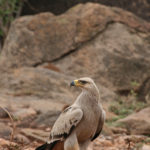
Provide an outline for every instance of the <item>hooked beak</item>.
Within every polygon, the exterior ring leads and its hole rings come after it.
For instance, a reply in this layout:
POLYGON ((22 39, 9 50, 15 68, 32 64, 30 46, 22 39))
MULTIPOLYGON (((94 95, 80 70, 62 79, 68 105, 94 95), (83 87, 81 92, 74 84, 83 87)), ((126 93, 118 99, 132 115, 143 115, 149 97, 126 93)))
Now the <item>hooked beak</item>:
POLYGON ((80 80, 75 80, 71 82, 70 85, 70 86, 83 87, 83 85, 78 81, 80 80))
POLYGON ((75 82, 73 80, 70 84, 70 88, 72 86, 75 86, 75 82))

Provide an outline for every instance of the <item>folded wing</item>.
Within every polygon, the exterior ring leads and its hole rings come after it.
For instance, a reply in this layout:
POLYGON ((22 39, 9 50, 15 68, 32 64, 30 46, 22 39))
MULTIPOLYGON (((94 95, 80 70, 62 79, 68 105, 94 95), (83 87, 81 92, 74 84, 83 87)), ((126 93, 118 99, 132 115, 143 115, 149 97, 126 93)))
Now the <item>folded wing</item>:
POLYGON ((62 140, 67 137, 78 124, 81 120, 83 116, 83 111, 78 107, 75 106, 71 106, 69 107, 64 110, 56 121, 51 131, 50 136, 50 141, 62 140))

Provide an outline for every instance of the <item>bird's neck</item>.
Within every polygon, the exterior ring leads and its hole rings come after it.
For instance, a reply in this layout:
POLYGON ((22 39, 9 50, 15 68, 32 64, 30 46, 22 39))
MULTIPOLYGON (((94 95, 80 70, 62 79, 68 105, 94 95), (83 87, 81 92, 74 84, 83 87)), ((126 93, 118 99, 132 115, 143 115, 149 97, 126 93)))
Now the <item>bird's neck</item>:
POLYGON ((92 91, 82 90, 81 94, 78 96, 77 101, 78 102, 83 104, 85 101, 85 103, 89 102, 90 103, 94 103, 92 102, 98 103, 100 98, 99 91, 98 90, 92 91))

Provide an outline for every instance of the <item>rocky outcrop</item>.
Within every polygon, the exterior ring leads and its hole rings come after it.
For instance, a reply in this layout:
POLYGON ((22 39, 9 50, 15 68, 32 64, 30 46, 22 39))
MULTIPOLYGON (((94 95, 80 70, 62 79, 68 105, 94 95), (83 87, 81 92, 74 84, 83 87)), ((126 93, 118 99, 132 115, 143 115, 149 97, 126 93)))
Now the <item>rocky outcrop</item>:
POLYGON ((150 45, 149 42, 150 24, 128 12, 117 8, 112 8, 97 4, 88 3, 84 5, 81 4, 74 7, 61 16, 55 16, 50 13, 43 13, 33 16, 27 16, 19 18, 12 23, 10 30, 0 57, 0 69, 7 72, 11 68, 19 68, 24 66, 29 67, 37 67, 41 65, 45 68, 49 68, 42 65, 46 63, 51 63, 55 65, 54 69, 67 75, 76 76, 91 76, 99 83, 112 90, 117 91, 128 90, 133 89, 132 82, 142 83, 147 76, 149 76, 150 64, 149 59, 150 55, 149 50, 150 45))
POLYGON ((130 115, 123 119, 118 120, 118 122, 123 124, 130 132, 130 133, 135 134, 140 134, 149 135, 150 133, 150 107, 149 107, 147 108, 146 108, 136 113, 130 115))
POLYGON ((97 4, 87 3, 87 4, 74 7, 64 14, 59 16, 55 16, 50 13, 43 13, 33 16, 27 16, 19 18, 13 22, 0 57, 0 70, 1 74, 0 85, 1 102, 3 102, 3 106, 8 106, 13 98, 13 107, 23 108, 23 105, 28 105, 37 111, 47 112, 48 110, 53 111, 60 111, 64 105, 71 104, 79 92, 75 90, 70 90, 69 84, 72 79, 83 76, 91 76, 96 82, 100 90, 102 101, 115 100, 117 95, 112 91, 119 91, 126 90, 130 91, 133 87, 132 82, 141 85, 145 79, 150 73, 150 57, 149 48, 150 24, 144 21, 130 13, 117 8, 112 8, 97 4), (18 100, 22 101, 19 105, 18 100))
POLYGON ((150 46, 148 41, 149 33, 149 23, 146 23, 147 28, 147 34, 144 30, 141 33, 142 25, 136 25, 145 21, 140 20, 131 14, 115 8, 107 10, 104 6, 101 10, 97 5, 98 9, 91 7, 91 11, 88 11, 88 13, 84 13, 84 15, 80 24, 81 27, 79 35, 82 35, 82 39, 80 36, 80 41, 82 41, 88 37, 89 33, 96 33, 89 41, 81 45, 79 49, 67 57, 54 63, 59 67, 63 68, 64 72, 68 74, 82 76, 86 75, 91 76, 103 85, 113 90, 118 91, 128 90, 130 91, 133 87, 132 83, 135 82, 140 85, 145 79, 149 74, 149 67, 150 69, 149 60, 150 56, 149 49, 150 46), (94 16, 94 14, 99 14, 98 17, 94 16), (103 30, 98 30, 103 27, 103 30), (97 25, 91 25, 92 23, 97 25))
POLYGON ((130 27, 141 32, 145 32, 150 31, 150 25, 142 20, 136 17, 130 13, 116 8, 111 8, 96 4, 89 3, 85 5, 79 5, 71 9, 66 13, 59 16, 55 16, 50 13, 42 13, 34 16, 30 16, 22 17, 13 22, 10 29, 8 36, 5 43, 1 57, 4 61, 1 60, 0 64, 12 67, 31 66, 36 66, 39 64, 46 62, 50 62, 58 59, 73 50, 78 48, 78 46, 82 43, 92 39, 96 35, 105 30, 108 25, 114 22, 120 22, 121 24, 125 24, 130 27))
MULTIPOLYGON (((116 8, 103 6, 98 4, 86 3, 88 4, 76 6, 62 15, 56 16, 50 13, 43 13, 32 16, 27 16, 19 18, 12 23, 9 33, 0 56, 0 72, 1 76, 0 81, 0 101, 2 107, 10 110, 11 114, 13 114, 20 119, 15 122, 19 134, 29 137, 34 138, 40 137, 33 129, 27 129, 31 127, 44 129, 48 126, 52 126, 54 122, 64 106, 72 104, 79 92, 77 89, 70 89, 69 84, 73 79, 83 76, 90 76, 95 80, 97 85, 100 90, 101 98, 102 102, 115 100, 117 96, 113 91, 130 91, 134 85, 138 85, 141 87, 145 84, 150 74, 150 54, 149 50, 150 46, 150 24, 128 12, 116 8), (19 128, 28 128, 24 131, 19 128)), ((149 133, 149 107, 137 113, 138 117, 134 114, 135 119, 138 124, 142 124, 141 127, 129 122, 131 130, 129 132, 143 134, 149 133), (144 114, 146 118, 143 123, 144 114)), ((107 140, 111 149, 115 139, 117 145, 121 139, 114 138, 107 140)), ((130 137, 125 137, 123 140, 123 145, 118 145, 126 149, 128 146, 125 141, 130 137)), ((8 124, 8 115, 4 114, 0 111, 0 115, 3 117, 3 121, 6 117, 8 124)), ((125 131, 121 129, 117 131, 114 127, 113 132, 121 133, 125 131)), ((17 136, 19 142, 24 137, 17 136)), ((3 134, 10 134, 10 132, 4 132, 3 134)), ((50 128, 46 128, 49 134, 50 128)), ((128 118, 132 120, 132 115, 128 118)), ((102 144, 96 144, 102 146, 103 141, 102 144)))

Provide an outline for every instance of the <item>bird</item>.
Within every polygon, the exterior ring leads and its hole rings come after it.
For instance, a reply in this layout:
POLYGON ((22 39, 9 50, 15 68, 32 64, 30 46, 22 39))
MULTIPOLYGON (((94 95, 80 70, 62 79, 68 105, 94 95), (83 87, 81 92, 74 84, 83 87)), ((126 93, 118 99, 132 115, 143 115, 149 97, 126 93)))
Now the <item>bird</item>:
POLYGON ((86 150, 89 144, 99 136, 102 130, 105 120, 105 112, 102 106, 99 91, 95 83, 91 78, 87 77, 84 77, 74 80, 70 83, 70 86, 73 86, 81 88, 81 92, 72 105, 64 109, 54 124, 51 130, 49 140, 44 144, 36 148, 35 150, 86 150))

